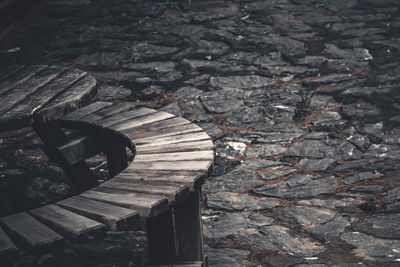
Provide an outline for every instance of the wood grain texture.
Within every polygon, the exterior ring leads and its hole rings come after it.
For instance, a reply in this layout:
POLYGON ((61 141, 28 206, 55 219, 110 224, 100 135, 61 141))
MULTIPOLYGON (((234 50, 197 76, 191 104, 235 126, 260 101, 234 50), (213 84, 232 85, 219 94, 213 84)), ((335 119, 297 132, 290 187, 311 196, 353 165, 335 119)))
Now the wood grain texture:
POLYGON ((113 105, 96 112, 88 115, 84 117, 85 122, 86 121, 93 122, 113 116, 119 113, 135 109, 135 105, 124 103, 118 103, 120 104, 113 105))
POLYGON ((137 155, 143 154, 154 153, 167 153, 178 152, 193 151, 208 150, 212 150, 213 148, 213 144, 211 140, 204 140, 200 141, 186 142, 178 143, 174 143, 159 145, 161 144, 154 145, 150 144, 142 145, 137 145, 136 147, 137 155))
POLYGON ((90 190, 83 193, 79 196, 83 197, 124 207, 129 208, 135 210, 143 217, 153 217, 169 209, 168 200, 167 198, 160 196, 142 194, 124 191, 116 190, 104 190, 108 192, 101 192, 99 187, 94 190, 90 190))
POLYGON ((74 121, 77 120, 82 121, 86 121, 82 118, 91 114, 101 110, 105 108, 114 105, 112 104, 114 103, 97 101, 93 103, 79 109, 65 116, 64 116, 63 120, 70 120, 74 121))
POLYGON ((152 114, 135 119, 132 119, 126 122, 118 122, 117 124, 111 125, 111 128, 117 131, 121 131, 124 130, 129 129, 147 124, 158 121, 161 121, 170 118, 174 117, 174 115, 169 113, 164 112, 160 111, 162 112, 156 112, 152 114))
POLYGON ((167 197, 170 203, 178 202, 185 199, 189 194, 189 187, 186 185, 166 185, 161 182, 160 183, 154 182, 144 182, 146 181, 138 182, 132 180, 130 181, 116 181, 112 180, 104 183, 99 186, 113 189, 141 193, 146 194, 159 195, 167 197))
POLYGON ((75 69, 70 69, 64 73, 48 84, 37 91, 22 102, 20 103, 11 110, 2 115, 2 119, 12 118, 16 119, 25 117, 28 119, 33 120, 32 115, 38 111, 44 106, 49 103, 59 95, 85 76, 86 76, 86 73, 75 69))
POLYGON ((27 213, 26 212, 16 213, 16 214, 0 218, 0 222, 7 232, 16 239, 24 246, 31 248, 39 248, 51 246, 56 245, 63 241, 63 237, 27 213))
POLYGON ((210 137, 204 132, 197 132, 193 133, 181 134, 171 136, 163 137, 158 137, 158 136, 140 139, 135 139, 134 141, 137 146, 156 146, 172 144, 178 143, 189 142, 197 141, 210 140, 210 137))
POLYGON ((25 67, 22 65, 8 65, 10 66, 5 66, 0 69, 0 84, 6 79, 13 75, 14 74, 19 70, 20 70, 25 67))
POLYGON ((88 103, 97 91, 97 84, 96 79, 92 76, 86 76, 66 91, 60 95, 50 103, 47 104, 42 108, 35 114, 35 118, 36 122, 45 122, 54 119, 60 118, 67 114, 72 112, 81 107, 83 104, 88 103))
POLYGON ((158 129, 151 129, 147 131, 143 132, 135 133, 134 132, 129 134, 129 137, 133 139, 137 139, 139 140, 144 138, 159 137, 164 137, 181 134, 199 132, 203 131, 201 128, 194 124, 190 123, 189 124, 185 124, 176 126, 172 126, 168 128, 158 129))
POLYGON ((10 76, 5 76, 6 80, 0 82, 0 95, 2 95, 9 91, 11 89, 22 84, 36 74, 46 68, 47 68, 47 65, 32 65, 34 66, 29 66, 17 69, 19 70, 10 76))
POLYGON ((4 231, 0 228, 0 257, 9 255, 14 254, 17 252, 17 248, 4 231))
POLYGON ((137 169, 146 170, 146 169, 151 170, 163 170, 172 171, 176 170, 177 171, 181 170, 186 171, 200 171, 207 172, 212 165, 212 161, 208 160, 203 161, 158 161, 154 162, 150 161, 134 162, 127 168, 131 170, 137 169))
POLYGON ((153 131, 156 131, 169 128, 178 126, 183 125, 191 124, 191 122, 187 120, 180 117, 172 117, 172 118, 147 124, 133 128, 122 130, 120 131, 129 137, 133 139, 137 134, 141 133, 141 134, 153 131))
POLYGON ((105 119, 103 120, 96 121, 96 124, 101 126, 104 127, 111 127, 118 124, 125 123, 126 121, 130 121, 143 116, 151 114, 156 112, 155 110, 147 108, 141 108, 133 110, 124 112, 105 119))
POLYGON ((122 172, 113 178, 112 181, 120 182, 127 182, 132 181, 139 182, 143 181, 148 182, 158 182, 167 184, 171 183, 172 184, 176 183, 180 184, 184 184, 189 185, 190 191, 204 183, 204 172, 186 171, 179 170, 179 171, 153 170, 133 170, 127 169, 122 172))
POLYGON ((135 157, 134 161, 135 163, 142 162, 146 162, 150 161, 154 162, 159 161, 205 161, 210 160, 208 161, 213 161, 214 157, 214 151, 212 150, 206 150, 204 151, 189 151, 185 152, 165 153, 144 154, 140 154, 135 157))
POLYGON ((95 235, 104 231, 105 229, 105 225, 93 220, 57 206, 53 204, 34 209, 29 212, 38 219, 53 227, 58 231, 64 235, 70 238, 75 239, 86 239, 88 235, 95 235))
POLYGON ((26 99, 47 84, 53 80, 59 75, 67 69, 64 67, 60 67, 57 66, 53 67, 49 67, 38 73, 23 83, 17 85, 5 95, 1 98, 0 103, 0 114, 3 114, 17 105, 26 99))
POLYGON ((139 216, 137 212, 133 210, 113 205, 107 203, 101 202, 77 196, 76 196, 57 202, 56 204, 66 209, 70 210, 74 212, 101 222, 105 224, 107 228, 114 231, 125 230, 132 228, 137 221, 139 216))

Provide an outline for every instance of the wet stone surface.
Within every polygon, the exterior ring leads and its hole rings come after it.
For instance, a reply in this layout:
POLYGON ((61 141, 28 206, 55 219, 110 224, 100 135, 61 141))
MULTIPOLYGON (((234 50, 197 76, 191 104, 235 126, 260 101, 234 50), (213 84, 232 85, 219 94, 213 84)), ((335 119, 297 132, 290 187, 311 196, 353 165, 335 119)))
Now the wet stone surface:
MULTIPOLYGON (((71 1, 49 0, 40 11, 41 20, 15 32, 0 43, 0 64, 67 64, 89 71, 101 82, 97 99, 118 102, 128 101, 180 115, 198 124, 213 138, 217 150, 214 169, 203 188, 203 225, 210 266, 396 266, 400 264, 400 241, 398 219, 400 212, 400 176, 398 172, 400 157, 400 4, 394 0, 377 1, 367 0, 292 0, 264 1, 260 0, 189 1, 71 1)), ((30 168, 17 164, 21 157, 11 158, 2 155, 21 155, 13 137, 0 139, 0 204, 2 215, 19 209, 8 193, 14 188, 22 188, 23 203, 46 203, 74 194, 74 188, 60 175, 36 173, 27 178, 30 168)), ((131 266, 140 265, 131 252, 140 238, 124 239, 119 235, 102 265, 131 266)), ((76 265, 80 258, 72 252, 75 257, 41 260, 39 266, 55 266, 76 265)), ((105 246, 101 241, 88 243, 84 251, 97 255, 105 246)), ((105 172, 104 159, 95 159, 90 162, 99 176, 105 172)), ((36 260, 25 257, 19 266, 26 266, 36 260)), ((39 146, 28 146, 32 151, 40 151, 39 146)), ((99 262, 87 262, 95 266, 99 262)), ((59 173, 55 166, 51 170, 59 173)))

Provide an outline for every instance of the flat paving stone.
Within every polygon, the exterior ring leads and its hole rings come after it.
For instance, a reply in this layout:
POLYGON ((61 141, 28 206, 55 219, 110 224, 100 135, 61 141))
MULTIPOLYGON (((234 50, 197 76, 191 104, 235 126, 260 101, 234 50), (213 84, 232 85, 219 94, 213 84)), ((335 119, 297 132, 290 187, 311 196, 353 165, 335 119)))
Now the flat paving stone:
POLYGON ((314 197, 333 193, 337 185, 337 181, 333 176, 323 177, 319 177, 308 175, 298 174, 291 177, 286 181, 274 184, 261 186, 254 189, 253 192, 257 194, 270 197, 289 198, 314 197))
POLYGON ((254 197, 247 194, 242 194, 226 192, 218 192, 214 194, 207 194, 207 206, 212 208, 217 209, 232 211, 257 210, 261 210, 270 209, 275 207, 279 205, 279 201, 275 199, 269 199, 254 197))
MULTIPOLYGON (((399 239, 397 225, 400 204, 397 172, 400 160, 400 97, 398 84, 400 80, 400 6, 396 0, 316 0, 176 1, 67 1, 55 0, 44 4, 44 9, 29 26, 15 31, 0 42, 0 61, 3 65, 24 64, 77 65, 94 75, 99 81, 98 98, 110 102, 131 102, 140 107, 149 107, 179 115, 201 126, 213 139, 216 153, 213 171, 203 187, 204 198, 203 218, 210 265, 223 266, 386 266, 397 266, 400 259, 397 251, 399 239)), ((107 241, 95 239, 81 250, 67 246, 66 251, 75 251, 63 256, 22 257, 20 263, 25 266, 98 266, 140 264, 131 257, 137 242, 126 241, 107 241), (93 259, 84 258, 86 250, 93 259)), ((10 186, 24 187, 23 194, 44 203, 73 191, 64 181, 42 177, 29 181, 24 177, 31 172, 23 166, 13 166, 11 158, 1 157, 0 189, 10 186)), ((24 155, 27 149, 23 146, 19 152, 13 140, 1 137, 0 152, 15 150, 15 155, 24 155)), ((18 202, 8 200, 9 190, 0 193, 1 212, 9 213, 18 202)), ((92 160, 95 170, 106 169, 104 161, 92 160)), ((8 73, 0 70, 0 79, 8 73)))

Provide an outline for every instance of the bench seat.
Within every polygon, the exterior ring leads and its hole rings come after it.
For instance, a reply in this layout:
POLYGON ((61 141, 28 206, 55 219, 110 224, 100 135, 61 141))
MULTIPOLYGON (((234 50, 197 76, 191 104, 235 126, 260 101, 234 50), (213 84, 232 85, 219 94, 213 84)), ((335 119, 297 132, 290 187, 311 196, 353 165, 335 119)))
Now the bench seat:
MULTIPOLYGON (((57 154, 56 159, 72 166, 100 152, 105 152, 111 178, 102 184, 92 181, 88 184, 95 185, 88 188, 83 188, 80 194, 58 202, 25 212, 0 218, 0 257, 7 255, 15 255, 19 246, 30 249, 41 249, 55 245, 60 246, 65 240, 82 242, 89 237, 100 235, 106 231, 117 231, 133 229, 142 229, 147 233, 149 260, 150 264, 168 264, 172 262, 187 262, 188 266, 201 266, 204 261, 201 224, 199 205, 204 178, 212 168, 214 157, 213 143, 208 135, 198 126, 184 119, 165 112, 147 108, 139 108, 129 103, 115 104, 107 102, 96 102, 75 111, 56 122, 60 128, 79 129, 83 134, 64 140, 47 149, 57 154), (136 156, 128 166, 126 151, 128 147, 136 156)), ((79 188, 82 181, 74 181, 79 188)))

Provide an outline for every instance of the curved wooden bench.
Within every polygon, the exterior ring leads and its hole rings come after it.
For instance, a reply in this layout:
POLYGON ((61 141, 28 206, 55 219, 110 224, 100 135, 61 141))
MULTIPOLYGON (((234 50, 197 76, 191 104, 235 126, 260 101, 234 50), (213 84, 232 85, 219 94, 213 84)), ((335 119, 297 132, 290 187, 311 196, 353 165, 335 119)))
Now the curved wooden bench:
POLYGON ((0 229, 0 255, 11 254, 17 252, 17 244, 35 250, 39 250, 62 245, 63 239, 76 240, 84 240, 89 236, 96 235, 108 230, 115 231, 141 228, 146 231, 148 240, 149 262, 153 264, 164 264, 174 262, 197 262, 199 267, 204 261, 200 211, 199 207, 202 183, 212 166, 214 157, 213 144, 209 136, 198 126, 185 119, 168 113, 147 108, 137 108, 132 104, 114 104, 106 102, 95 102, 72 113, 57 122, 62 128, 76 128, 88 134, 75 137, 53 149, 71 165, 102 151, 106 152, 111 179, 76 196, 32 210, 0 218, 0 222, 5 232, 0 229), (126 147, 135 152, 135 158, 129 166, 127 162, 126 147))

